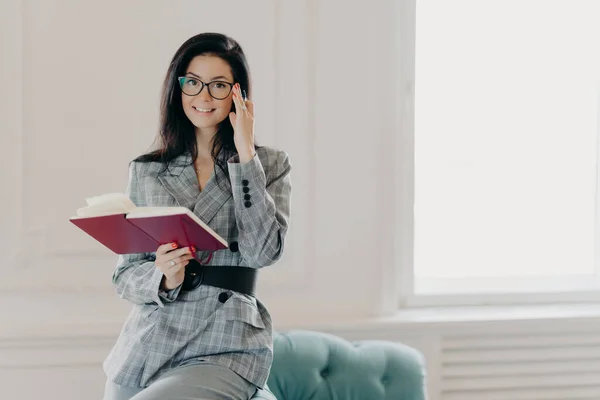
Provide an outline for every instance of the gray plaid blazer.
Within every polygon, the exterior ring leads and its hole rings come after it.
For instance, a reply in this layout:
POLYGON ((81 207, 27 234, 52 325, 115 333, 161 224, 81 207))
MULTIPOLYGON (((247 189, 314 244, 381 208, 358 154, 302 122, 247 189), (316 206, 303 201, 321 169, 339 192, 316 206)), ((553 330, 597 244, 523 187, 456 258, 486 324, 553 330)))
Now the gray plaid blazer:
MULTIPOLYGON (((202 362, 210 362, 226 366, 260 388, 264 386, 270 370, 272 359, 272 324, 270 315, 264 305, 256 298, 236 292, 203 285, 192 291, 180 291, 180 287, 169 291, 159 289, 163 274, 154 265, 155 253, 119 255, 113 277, 114 288, 120 297, 134 304, 114 346, 105 360, 103 366, 108 379, 121 386, 146 387, 171 368, 202 362), (223 291, 229 295, 223 304, 218 298, 223 291)), ((232 265, 259 268, 275 263, 282 254, 289 219, 291 202, 290 161, 286 152, 264 147, 257 149, 255 158, 241 165, 236 156, 228 161, 227 175, 217 167, 203 190, 199 190, 195 172, 189 152, 175 159, 168 171, 160 173, 163 164, 155 162, 147 163, 131 162, 127 194, 137 206, 186 206, 230 244, 229 249, 214 252, 209 265, 232 265)), ((197 258, 204 258, 208 255, 198 251, 197 258)))

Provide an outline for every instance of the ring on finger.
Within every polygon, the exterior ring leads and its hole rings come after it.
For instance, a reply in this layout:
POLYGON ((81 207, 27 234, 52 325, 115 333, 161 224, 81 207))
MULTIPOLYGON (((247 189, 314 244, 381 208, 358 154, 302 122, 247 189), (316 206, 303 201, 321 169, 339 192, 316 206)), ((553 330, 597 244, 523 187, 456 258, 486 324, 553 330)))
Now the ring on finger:
POLYGON ((174 260, 172 260, 170 262, 170 266, 172 267, 176 265, 174 264, 176 264, 174 260))

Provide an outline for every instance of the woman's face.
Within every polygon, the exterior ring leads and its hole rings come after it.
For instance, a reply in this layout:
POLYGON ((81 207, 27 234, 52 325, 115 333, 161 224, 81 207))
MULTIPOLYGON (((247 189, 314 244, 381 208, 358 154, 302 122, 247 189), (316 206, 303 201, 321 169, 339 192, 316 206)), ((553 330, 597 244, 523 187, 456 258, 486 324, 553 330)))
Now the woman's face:
POLYGON ((185 115, 200 132, 212 135, 216 133, 219 125, 224 119, 228 118, 232 105, 232 92, 229 85, 220 82, 226 82, 232 85, 234 84, 233 78, 229 64, 219 57, 208 55, 201 55, 193 58, 186 70, 186 78, 182 92, 182 104, 185 115), (189 93, 193 93, 202 87, 202 82, 206 83, 200 93, 194 96, 186 95, 183 90, 189 93), (211 85, 210 90, 214 96, 224 99, 215 99, 209 93, 207 85, 211 85))

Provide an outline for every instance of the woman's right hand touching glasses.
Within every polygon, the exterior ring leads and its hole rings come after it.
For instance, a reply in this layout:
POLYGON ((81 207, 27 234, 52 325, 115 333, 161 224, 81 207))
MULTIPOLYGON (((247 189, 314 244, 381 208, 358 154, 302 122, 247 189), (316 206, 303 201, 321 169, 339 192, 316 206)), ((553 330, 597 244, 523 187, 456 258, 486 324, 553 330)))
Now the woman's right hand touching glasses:
POLYGON ((170 290, 179 286, 183 283, 185 276, 185 267, 194 256, 195 250, 194 246, 177 249, 177 243, 169 243, 159 246, 156 252, 156 256, 155 265, 164 275, 161 287, 166 290, 170 290))

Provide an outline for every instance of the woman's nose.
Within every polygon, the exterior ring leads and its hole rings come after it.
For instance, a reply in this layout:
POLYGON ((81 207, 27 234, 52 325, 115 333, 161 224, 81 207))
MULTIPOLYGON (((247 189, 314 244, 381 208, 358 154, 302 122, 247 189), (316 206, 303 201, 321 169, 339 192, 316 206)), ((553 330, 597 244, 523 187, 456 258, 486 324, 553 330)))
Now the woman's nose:
POLYGON ((204 87, 203 90, 197 95, 204 101, 210 101, 212 98, 209 93, 208 87, 204 87))

